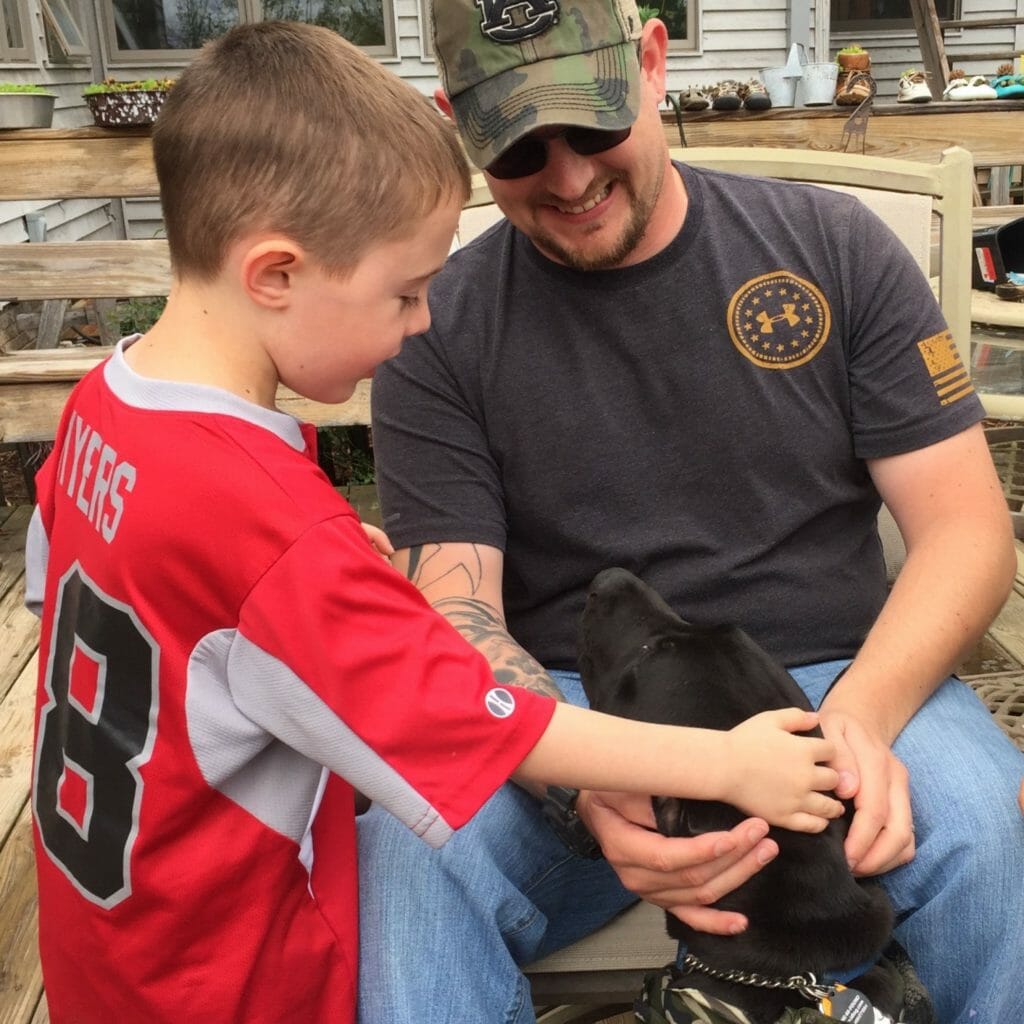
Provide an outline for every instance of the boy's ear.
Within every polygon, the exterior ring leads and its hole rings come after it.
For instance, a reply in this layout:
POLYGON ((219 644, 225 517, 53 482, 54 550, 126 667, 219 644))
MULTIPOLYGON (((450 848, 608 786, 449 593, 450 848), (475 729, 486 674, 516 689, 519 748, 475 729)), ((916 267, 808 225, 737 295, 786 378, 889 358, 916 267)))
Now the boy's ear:
POLYGON ((242 252, 239 269, 242 285, 246 293, 255 303, 270 309, 284 309, 291 302, 295 275, 303 270, 307 262, 306 254, 301 246, 287 238, 278 236, 255 241, 242 252))

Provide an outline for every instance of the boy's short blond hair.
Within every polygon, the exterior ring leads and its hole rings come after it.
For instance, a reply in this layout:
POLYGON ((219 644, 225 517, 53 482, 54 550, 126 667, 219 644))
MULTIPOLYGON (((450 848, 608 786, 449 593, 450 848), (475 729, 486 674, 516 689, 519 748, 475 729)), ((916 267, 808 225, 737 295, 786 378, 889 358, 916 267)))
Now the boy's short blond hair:
POLYGON ((177 277, 209 280, 219 272, 229 245, 244 235, 265 230, 284 233, 330 270, 340 272, 355 265, 376 244, 414 233, 421 218, 453 195, 462 203, 469 195, 469 171, 454 129, 420 93, 329 29, 293 22, 271 21, 237 27, 205 45, 171 90, 153 129, 153 148, 172 263, 177 277))

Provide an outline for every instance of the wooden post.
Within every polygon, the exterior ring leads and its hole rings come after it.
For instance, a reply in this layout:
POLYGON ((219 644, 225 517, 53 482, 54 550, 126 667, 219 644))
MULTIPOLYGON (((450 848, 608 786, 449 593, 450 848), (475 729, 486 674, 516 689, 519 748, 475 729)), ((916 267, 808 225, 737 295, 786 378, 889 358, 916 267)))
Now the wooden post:
POLYGON ((939 99, 949 82, 949 67, 945 51, 943 33, 935 8, 934 0, 909 0, 925 68, 930 80, 930 86, 935 98, 939 99))

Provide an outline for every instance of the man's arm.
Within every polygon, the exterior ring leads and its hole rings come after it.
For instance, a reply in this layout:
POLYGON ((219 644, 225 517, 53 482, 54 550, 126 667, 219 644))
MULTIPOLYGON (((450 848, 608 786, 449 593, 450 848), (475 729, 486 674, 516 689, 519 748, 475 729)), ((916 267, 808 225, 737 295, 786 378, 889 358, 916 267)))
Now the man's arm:
MULTIPOLYGON (((710 834, 691 839, 662 837, 656 830, 649 797, 633 794, 582 792, 576 808, 627 888, 643 898, 673 912, 692 927, 712 933, 734 934, 747 927, 744 915, 712 909, 710 905, 749 879, 779 853, 775 842, 767 838, 768 824, 761 819, 749 818, 729 832, 710 834)), ((488 545, 452 542, 421 545, 396 551, 391 562, 417 586, 434 608, 444 615, 469 642, 484 654, 498 680, 563 699, 561 692, 547 671, 513 639, 506 628, 502 595, 503 552, 488 545)), ((536 796, 542 796, 546 787, 538 782, 529 787, 536 796)))
POLYGON ((563 695, 547 671, 512 638, 506 628, 501 590, 503 570, 503 553, 494 547, 473 543, 431 543, 397 551, 392 559, 393 565, 418 587, 431 605, 449 620, 456 629, 486 657, 497 680, 505 684, 520 686, 563 701, 563 695))
POLYGON ((905 770, 889 749, 903 727, 978 640, 1006 600, 1016 567, 1009 511, 979 424, 950 438, 920 450, 869 462, 869 469, 907 544, 907 558, 885 605, 853 663, 822 704, 822 727, 839 746, 840 795, 854 795, 857 812, 845 847, 859 873, 873 874, 909 860, 914 850, 909 808, 909 790, 905 770))

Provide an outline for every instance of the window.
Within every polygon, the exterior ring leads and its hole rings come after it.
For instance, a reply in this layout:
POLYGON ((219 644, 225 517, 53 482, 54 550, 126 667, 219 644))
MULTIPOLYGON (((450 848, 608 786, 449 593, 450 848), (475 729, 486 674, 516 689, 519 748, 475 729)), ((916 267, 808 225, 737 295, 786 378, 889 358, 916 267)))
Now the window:
POLYGON ((420 0, 419 6, 421 51, 421 58, 430 60, 434 59, 431 19, 430 0, 420 0))
POLYGON ((264 18, 295 20, 331 28, 350 41, 374 54, 394 54, 393 23, 390 6, 386 10, 384 0, 263 0, 264 18))
POLYGON ((186 60, 208 40, 217 36, 236 24, 261 18, 295 20, 331 28, 375 56, 386 56, 396 53, 394 18, 390 0, 263 0, 262 5, 241 3, 237 0, 107 0, 108 38, 112 60, 151 61, 167 56, 171 50, 186 60))
MULTIPOLYGON (((657 17, 665 23, 668 30, 670 51, 697 49, 696 0, 662 0, 660 5, 651 2, 639 4, 639 9, 644 21, 649 17, 657 17)), ((420 0, 420 16, 422 47, 422 57, 427 58, 434 58, 431 29, 429 0, 420 0)))
POLYGON ((648 2, 638 5, 642 16, 656 17, 664 23, 668 29, 670 53, 674 51, 697 49, 696 5, 695 0, 661 0, 660 4, 648 2))
POLYGON ((111 55, 141 57, 167 50, 196 50, 207 40, 221 34, 239 21, 237 3, 232 0, 112 0, 111 7, 115 48, 111 55))
MULTIPOLYGON (((888 29, 914 29, 914 22, 909 0, 831 0, 831 14, 830 27, 832 32, 875 32, 888 29)), ((939 20, 953 20, 959 18, 960 0, 935 0, 935 9, 939 20)))
POLYGON ((27 61, 33 59, 33 54, 29 44, 25 28, 29 23, 25 0, 0 0, 0 61, 27 61))
POLYGON ((75 0, 43 0, 42 6, 48 39, 65 57, 84 56, 88 55, 88 44, 82 29, 75 0))

